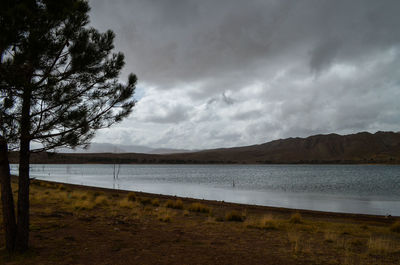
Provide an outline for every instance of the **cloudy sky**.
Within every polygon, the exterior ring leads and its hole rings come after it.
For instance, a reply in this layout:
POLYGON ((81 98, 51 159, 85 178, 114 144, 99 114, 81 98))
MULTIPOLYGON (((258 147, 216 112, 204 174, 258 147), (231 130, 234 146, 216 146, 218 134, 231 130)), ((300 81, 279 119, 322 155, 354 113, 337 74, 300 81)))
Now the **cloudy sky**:
POLYGON ((346 134, 362 131, 400 131, 400 15, 400 1, 380 0, 337 0, 333 1, 315 0, 217 0, 91 0, 91 25, 102 31, 112 29, 116 34, 116 50, 124 53, 126 57, 126 66, 120 80, 125 79, 129 72, 136 73, 139 79, 136 92, 137 104, 132 115, 121 123, 109 129, 99 131, 94 141, 162 147, 196 149, 237 146, 261 143, 280 138, 301 137, 322 133, 332 133, 346 134))

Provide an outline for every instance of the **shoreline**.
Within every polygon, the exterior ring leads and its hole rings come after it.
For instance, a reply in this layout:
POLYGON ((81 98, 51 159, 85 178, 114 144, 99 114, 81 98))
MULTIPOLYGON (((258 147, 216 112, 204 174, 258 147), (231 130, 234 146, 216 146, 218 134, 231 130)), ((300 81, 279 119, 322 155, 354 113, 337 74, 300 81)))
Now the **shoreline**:
MULTIPOLYGON (((0 240, 0 264, 9 264, 171 264, 273 264, 277 265, 318 264, 340 265, 345 264, 400 264, 400 218, 370 215, 326 212, 244 204, 190 198, 141 192, 135 192, 33 179, 30 188, 30 250, 29 254, 9 256, 4 250, 4 241, 0 240)), ((17 178, 12 176, 13 191, 16 197, 17 178)), ((0 228, 0 239, 4 238, 4 231, 0 228)))
POLYGON ((104 191, 112 193, 114 192, 123 194, 127 194, 131 192, 146 197, 161 198, 166 200, 171 199, 180 199, 188 203, 199 202, 214 206, 222 206, 236 208, 244 208, 259 211, 268 211, 278 213, 299 213, 305 216, 318 216, 330 218, 347 218, 363 220, 371 220, 380 221, 386 223, 390 223, 396 220, 400 220, 400 216, 393 215, 381 215, 357 213, 335 212, 314 210, 291 208, 272 206, 240 203, 225 201, 202 199, 196 198, 162 194, 152 193, 140 191, 107 188, 68 183, 35 179, 37 181, 64 185, 66 186, 75 187, 80 189, 96 191, 104 191))

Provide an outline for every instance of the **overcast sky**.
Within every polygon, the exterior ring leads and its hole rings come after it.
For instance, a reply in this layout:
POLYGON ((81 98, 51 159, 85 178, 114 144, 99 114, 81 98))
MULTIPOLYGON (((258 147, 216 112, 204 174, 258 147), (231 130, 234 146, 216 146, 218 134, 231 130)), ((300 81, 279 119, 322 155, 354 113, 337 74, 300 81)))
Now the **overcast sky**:
POLYGON ((112 29, 116 34, 116 51, 122 51, 126 58, 126 65, 120 80, 124 80, 129 72, 136 73, 139 79, 136 93, 137 105, 129 118, 109 129, 99 131, 94 141, 160 147, 195 149, 249 145, 282 138, 331 133, 347 134, 362 131, 400 131, 400 1, 396 0, 350 0, 246 0, 91 0, 91 25, 102 31, 112 29))

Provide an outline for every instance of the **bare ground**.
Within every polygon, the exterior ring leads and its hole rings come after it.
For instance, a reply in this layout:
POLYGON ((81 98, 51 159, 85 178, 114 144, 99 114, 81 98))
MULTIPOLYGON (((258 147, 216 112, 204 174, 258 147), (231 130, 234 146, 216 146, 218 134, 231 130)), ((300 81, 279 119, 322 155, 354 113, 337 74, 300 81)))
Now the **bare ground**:
POLYGON ((4 236, 2 224, 0 234, 0 264, 286 264, 400 264, 400 234, 393 223, 399 222, 400 218, 392 217, 330 213, 236 204, 142 193, 136 193, 47 182, 34 180, 31 186, 31 228, 30 241, 31 249, 28 253, 9 256, 4 250, 4 236), (236 217, 237 221, 228 221, 236 217))

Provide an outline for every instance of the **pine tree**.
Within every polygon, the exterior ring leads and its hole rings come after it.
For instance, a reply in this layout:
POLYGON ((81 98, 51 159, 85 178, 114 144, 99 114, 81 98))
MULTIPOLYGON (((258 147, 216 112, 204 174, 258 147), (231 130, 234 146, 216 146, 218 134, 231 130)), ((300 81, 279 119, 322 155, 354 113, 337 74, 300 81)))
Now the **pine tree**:
POLYGON ((115 34, 111 30, 101 34, 95 29, 88 26, 89 21, 88 14, 90 9, 86 1, 78 0, 24 0, 10 1, 4 4, 0 13, 0 33, 2 37, 0 43, 0 152, 2 156, 0 160, 0 169, 2 189, 3 216, 6 233, 6 249, 24 251, 28 249, 29 229, 29 160, 31 151, 44 151, 63 146, 72 147, 88 144, 97 129, 108 127, 128 116, 135 104, 133 95, 137 79, 135 75, 130 74, 126 85, 119 83, 118 77, 124 65, 124 57, 122 53, 112 53, 115 34), (18 197, 17 220, 15 218, 10 181, 9 167, 7 153, 8 149, 19 149, 18 197), (38 150, 30 150, 30 142, 40 143, 42 147, 38 150))

